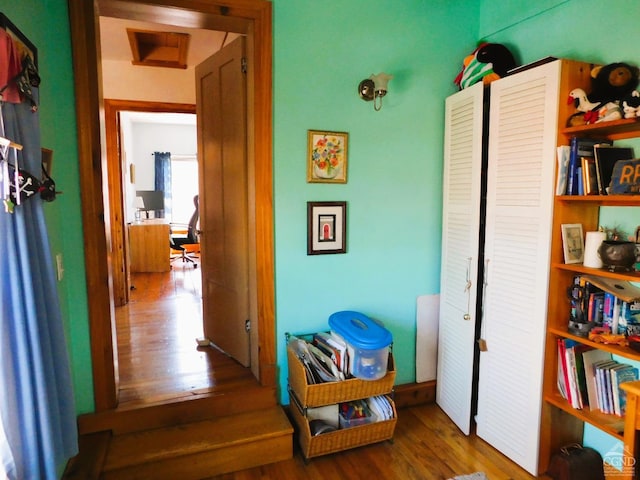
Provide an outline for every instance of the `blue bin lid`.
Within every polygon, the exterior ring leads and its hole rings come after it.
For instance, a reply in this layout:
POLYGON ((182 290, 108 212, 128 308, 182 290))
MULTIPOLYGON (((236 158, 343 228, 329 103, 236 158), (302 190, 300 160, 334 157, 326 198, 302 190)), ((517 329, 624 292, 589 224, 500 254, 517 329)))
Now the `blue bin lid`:
POLYGON ((331 314, 328 321, 331 329, 343 337, 348 343, 357 348, 374 350, 386 347, 392 343, 392 334, 380 323, 361 313, 353 311, 341 311, 331 314))

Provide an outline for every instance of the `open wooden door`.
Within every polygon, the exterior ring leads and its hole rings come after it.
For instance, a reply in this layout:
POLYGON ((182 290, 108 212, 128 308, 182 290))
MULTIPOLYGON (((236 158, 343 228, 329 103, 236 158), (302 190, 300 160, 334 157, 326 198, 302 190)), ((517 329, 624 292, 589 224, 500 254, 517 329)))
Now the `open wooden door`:
POLYGON ((244 61, 245 37, 240 37, 196 67, 196 90, 198 125, 198 143, 200 190, 201 261, 202 267, 204 336, 244 366, 250 366, 250 338, 248 327, 250 316, 249 266, 249 204, 247 146, 246 82, 244 61))

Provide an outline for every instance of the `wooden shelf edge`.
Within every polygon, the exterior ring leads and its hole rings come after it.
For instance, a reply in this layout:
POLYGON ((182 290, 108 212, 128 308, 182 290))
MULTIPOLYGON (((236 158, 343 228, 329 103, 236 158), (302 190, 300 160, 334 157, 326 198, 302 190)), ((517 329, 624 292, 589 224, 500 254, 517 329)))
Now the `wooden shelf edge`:
POLYGON ((557 393, 544 394, 544 400, 548 403, 583 421, 592 425, 619 440, 623 441, 624 424, 625 418, 593 411, 576 409, 571 406, 568 402, 557 393))
POLYGON ((561 133, 567 136, 592 136, 600 135, 604 137, 615 138, 625 138, 626 134, 637 136, 637 132, 639 128, 639 123, 637 118, 631 118, 627 119, 622 119, 592 124, 569 127, 561 129, 561 133))
POLYGON ((566 330, 559 328, 549 327, 548 332, 560 337, 567 338, 592 347, 601 350, 636 361, 640 361, 640 353, 635 351, 628 347, 622 347, 617 345, 598 343, 592 341, 586 338, 571 334, 566 330))
POLYGON ((627 195, 558 195, 555 197, 556 201, 567 203, 591 203, 603 206, 636 206, 640 205, 640 195, 632 194, 627 195))
POLYGON ((589 275, 606 278, 610 278, 622 281, 636 282, 640 282, 640 272, 633 271, 629 272, 612 272, 603 268, 599 269, 586 267, 581 264, 568 264, 553 262, 551 265, 552 268, 574 272, 577 274, 585 275, 589 275))

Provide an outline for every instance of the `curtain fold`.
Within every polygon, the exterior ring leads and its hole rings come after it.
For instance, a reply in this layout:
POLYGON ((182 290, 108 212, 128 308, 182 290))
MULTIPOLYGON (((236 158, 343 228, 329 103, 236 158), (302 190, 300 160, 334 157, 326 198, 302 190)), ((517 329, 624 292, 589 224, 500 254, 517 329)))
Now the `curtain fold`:
MULTIPOLYGON (((54 269, 43 211, 43 202, 38 194, 14 207, 14 214, 0 210, 0 243, 4 250, 0 258, 0 384, 2 388, 0 395, 0 457, 5 476, 10 479, 57 479, 57 469, 78 452, 75 409, 68 355, 54 269)), ((20 168, 40 178, 41 160, 39 117, 27 102, 18 104, 6 103, 1 105, 4 130, 0 135, 22 145, 23 149, 18 155, 20 168)))
POLYGON ((172 183, 171 166, 171 152, 154 152, 155 166, 155 189, 164 192, 164 216, 167 218, 171 218, 172 204, 171 181, 172 183))

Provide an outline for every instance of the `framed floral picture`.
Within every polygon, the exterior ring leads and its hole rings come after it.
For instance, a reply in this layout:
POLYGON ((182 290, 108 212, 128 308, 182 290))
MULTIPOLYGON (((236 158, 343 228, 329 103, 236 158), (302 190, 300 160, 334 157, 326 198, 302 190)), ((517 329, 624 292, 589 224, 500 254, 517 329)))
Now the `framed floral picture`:
POLYGON ((308 135, 307 183, 347 183, 347 162, 348 140, 348 133, 344 132, 337 132, 309 130, 308 135))
POLYGON ((328 201, 326 202, 307 202, 307 215, 308 219, 307 232, 307 255, 346 253, 346 201, 328 201))

